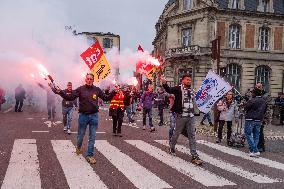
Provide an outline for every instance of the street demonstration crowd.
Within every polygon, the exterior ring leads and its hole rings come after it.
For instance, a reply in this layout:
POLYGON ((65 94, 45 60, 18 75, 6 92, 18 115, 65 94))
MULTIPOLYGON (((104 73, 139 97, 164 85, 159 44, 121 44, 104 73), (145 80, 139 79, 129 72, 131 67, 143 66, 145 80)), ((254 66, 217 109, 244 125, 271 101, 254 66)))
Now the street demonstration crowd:
MULTIPOLYGON (((55 115, 56 93, 62 97, 62 109, 64 129, 68 134, 71 134, 71 125, 73 112, 78 108, 79 113, 76 155, 82 154, 82 144, 86 129, 89 125, 89 136, 86 160, 92 164, 97 163, 94 157, 94 146, 98 124, 98 117, 99 107, 104 101, 109 103, 109 114, 112 118, 113 124, 113 136, 122 137, 122 125, 124 116, 126 113, 129 124, 135 123, 134 118, 136 111, 143 111, 143 130, 147 130, 146 123, 146 118, 148 117, 149 128, 150 132, 156 131, 152 121, 153 109, 153 105, 157 106, 160 120, 159 126, 163 126, 164 122, 164 109, 169 107, 169 153, 175 156, 175 148, 179 135, 182 134, 188 138, 190 150, 192 157, 191 163, 198 165, 203 163, 197 152, 195 134, 196 133, 194 116, 199 114, 195 101, 195 94, 191 87, 191 79, 189 75, 183 75, 181 79, 181 85, 170 87, 164 78, 161 78, 161 87, 157 89, 156 93, 153 92, 153 86, 149 85, 147 90, 142 93, 134 87, 115 85, 113 90, 108 89, 103 90, 93 85, 94 79, 94 74, 88 73, 85 79, 85 84, 73 90, 71 82, 68 82, 65 91, 51 83, 48 87, 38 84, 47 93, 47 101, 48 119, 54 119, 55 115)), ((232 91, 227 92, 227 94, 216 102, 213 108, 214 117, 213 124, 210 112, 203 114, 200 124, 204 126, 204 121, 207 119, 210 126, 214 127, 216 134, 216 143, 221 143, 223 138, 223 128, 226 123, 227 131, 226 141, 228 146, 244 146, 246 139, 249 149, 249 156, 254 157, 259 157, 261 152, 265 152, 265 147, 263 129, 268 122, 269 117, 268 104, 272 102, 269 94, 264 90, 262 84, 258 83, 252 90, 248 90, 244 96, 234 95, 232 91), (242 134, 242 128, 233 133, 232 128, 234 120, 237 125, 241 125, 244 117, 244 134, 242 134)), ((22 112, 23 102, 26 98, 29 105, 32 105, 33 91, 26 92, 21 84, 15 90, 15 112, 22 112)), ((284 94, 279 92, 279 96, 274 101, 275 105, 280 108, 280 124, 283 125, 284 117, 284 94)), ((0 106, 5 103, 5 93, 4 89, 0 88, 0 106)))

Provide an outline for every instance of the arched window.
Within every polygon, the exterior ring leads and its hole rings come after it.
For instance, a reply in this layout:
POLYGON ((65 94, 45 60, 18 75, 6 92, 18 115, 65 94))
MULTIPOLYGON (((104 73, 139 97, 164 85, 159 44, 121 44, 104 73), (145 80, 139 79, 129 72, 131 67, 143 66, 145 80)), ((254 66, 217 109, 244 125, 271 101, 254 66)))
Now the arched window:
POLYGON ((235 25, 230 25, 229 30, 229 47, 233 49, 239 49, 240 47, 240 27, 241 26, 237 25, 233 24, 235 25))
POLYGON ((259 50, 266 51, 270 50, 269 49, 269 28, 265 27, 261 27, 259 30, 259 50))
POLYGON ((255 70, 255 83, 262 83, 263 86, 265 90, 266 91, 268 92, 270 88, 270 77, 271 71, 270 67, 263 65, 262 66, 258 66, 255 70))
POLYGON ((227 81, 239 91, 240 91, 241 83, 241 66, 237 65, 239 64, 232 63, 232 64, 227 65, 226 70, 226 77, 227 81))

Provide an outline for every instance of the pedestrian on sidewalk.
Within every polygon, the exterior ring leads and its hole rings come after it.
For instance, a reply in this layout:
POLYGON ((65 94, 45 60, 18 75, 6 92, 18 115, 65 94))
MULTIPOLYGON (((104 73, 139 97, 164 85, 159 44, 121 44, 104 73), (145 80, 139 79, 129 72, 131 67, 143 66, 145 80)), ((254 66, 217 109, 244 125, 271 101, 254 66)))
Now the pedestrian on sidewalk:
POLYGON ((115 87, 117 92, 115 96, 111 99, 109 109, 109 116, 112 116, 113 126, 113 136, 117 136, 122 137, 121 130, 121 128, 123 121, 125 107, 124 102, 124 95, 122 90, 121 90, 119 85, 116 85, 115 87))
POLYGON ((91 73, 87 73, 85 81, 85 85, 83 85, 72 91, 72 93, 68 94, 64 91, 51 86, 53 91, 58 94, 63 98, 69 101, 72 101, 79 97, 79 113, 77 142, 76 153, 78 155, 82 153, 82 145, 86 130, 89 125, 89 136, 87 153, 86 160, 91 164, 95 164, 96 162, 95 158, 93 157, 94 153, 94 147, 96 135, 96 131, 98 127, 98 115, 99 109, 98 102, 98 98, 108 101, 112 99, 112 97, 117 93, 113 90, 109 95, 105 95, 100 88, 93 85, 94 79, 94 75, 91 73))
POLYGON ((284 92, 283 94, 282 92, 277 94, 279 95, 278 98, 275 99, 275 105, 277 105, 279 110, 281 111, 279 111, 280 117, 280 123, 278 124, 283 125, 284 125, 284 92))
POLYGON ((202 113, 204 114, 201 120, 200 124, 203 125, 204 125, 204 122, 207 118, 209 125, 213 127, 212 121, 211 118, 211 112, 210 111, 207 113, 202 113))
MULTIPOLYGON (((63 99, 62 102, 62 107, 63 121, 64 127, 63 129, 65 132, 66 130, 69 135, 71 134, 71 124, 74 110, 78 107, 77 103, 77 99, 73 100, 75 101, 70 101, 63 99)), ((72 84, 73 83, 69 82, 67 84, 67 89, 64 90, 64 93, 68 95, 70 95, 72 92, 72 84)))
POLYGON ((19 84, 17 88, 15 90, 15 98, 16 102, 15 107, 15 112, 20 112, 24 111, 22 109, 24 100, 26 97, 26 92, 22 85, 23 84, 19 84))
POLYGON ((143 109, 143 130, 147 129, 146 128, 146 115, 148 115, 149 119, 150 132, 156 131, 155 130, 155 128, 152 122, 152 114, 153 102, 156 96, 157 95, 153 93, 153 87, 152 85, 148 85, 148 90, 143 93, 140 100, 140 107, 144 108, 143 109))
POLYGON ((237 104, 235 100, 234 101, 233 93, 232 91, 228 91, 224 99, 219 100, 217 104, 217 108, 220 112, 218 130, 218 136, 216 142, 216 143, 220 143, 222 139, 223 126, 224 126, 226 122, 227 127, 227 144, 228 146, 232 146, 232 144, 230 140, 232 132, 232 122, 234 118, 237 119, 237 104))
POLYGON ((261 124, 264 118, 266 110, 267 110, 267 105, 265 101, 261 96, 262 92, 260 89, 256 88, 252 91, 252 98, 244 105, 245 115, 245 127, 244 129, 247 140, 249 147, 249 155, 252 157, 258 157, 260 154, 259 150, 257 146, 259 142, 259 139, 261 124))
POLYGON ((191 88, 190 89, 191 80, 190 75, 186 74, 182 76, 182 81, 181 85, 173 87, 169 87, 165 79, 161 77, 161 81, 162 85, 167 93, 172 94, 175 96, 174 104, 173 105, 171 109, 171 111, 175 113, 176 115, 176 126, 175 131, 171 139, 170 145, 170 149, 169 150, 172 155, 175 155, 175 146, 177 142, 179 136, 185 128, 186 128, 188 136, 190 151, 192 157, 191 161, 193 164, 200 165, 204 162, 200 159, 197 153, 196 146, 195 132, 194 115, 194 96, 195 96, 191 88))

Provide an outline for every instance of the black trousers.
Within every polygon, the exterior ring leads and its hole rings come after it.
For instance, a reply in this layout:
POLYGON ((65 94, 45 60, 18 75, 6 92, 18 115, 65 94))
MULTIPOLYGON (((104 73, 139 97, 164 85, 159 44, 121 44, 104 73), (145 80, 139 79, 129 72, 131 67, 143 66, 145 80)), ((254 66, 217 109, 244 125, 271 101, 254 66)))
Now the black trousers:
POLYGON ((113 121, 113 133, 116 134, 120 134, 121 132, 121 128, 123 120, 124 112, 125 111, 122 111, 119 107, 116 112, 117 112, 115 116, 114 114, 112 117, 113 121))
POLYGON ((222 139, 222 135, 223 127, 225 124, 226 121, 227 125, 227 141, 230 140, 232 132, 232 121, 229 121, 219 120, 218 131, 218 138, 221 139, 222 139))
POLYGON ((280 124, 282 124, 283 126, 284 122, 283 124, 284 120, 284 108, 280 108, 280 124))
POLYGON ((260 128, 259 141, 257 147, 257 148, 263 150, 261 151, 265 151, 265 146, 264 131, 263 133, 264 128, 264 124, 262 123, 260 128))
POLYGON ((23 103, 23 99, 16 99, 15 112, 22 111, 23 103))
POLYGON ((160 120, 159 124, 163 124, 164 120, 163 122, 164 119, 163 118, 163 111, 164 107, 158 107, 158 114, 160 118, 160 120))

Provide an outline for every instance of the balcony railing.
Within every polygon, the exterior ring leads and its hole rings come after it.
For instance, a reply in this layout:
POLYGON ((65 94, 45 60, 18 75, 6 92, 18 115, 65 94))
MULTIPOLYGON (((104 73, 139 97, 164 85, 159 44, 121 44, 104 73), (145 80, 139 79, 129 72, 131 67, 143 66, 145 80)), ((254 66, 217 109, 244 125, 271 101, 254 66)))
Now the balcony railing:
POLYGON ((211 52, 210 48, 206 47, 201 47, 197 45, 193 45, 186 47, 182 47, 169 49, 169 50, 165 52, 165 57, 167 58, 180 57, 185 56, 196 55, 198 56, 206 54, 210 54, 211 52))

